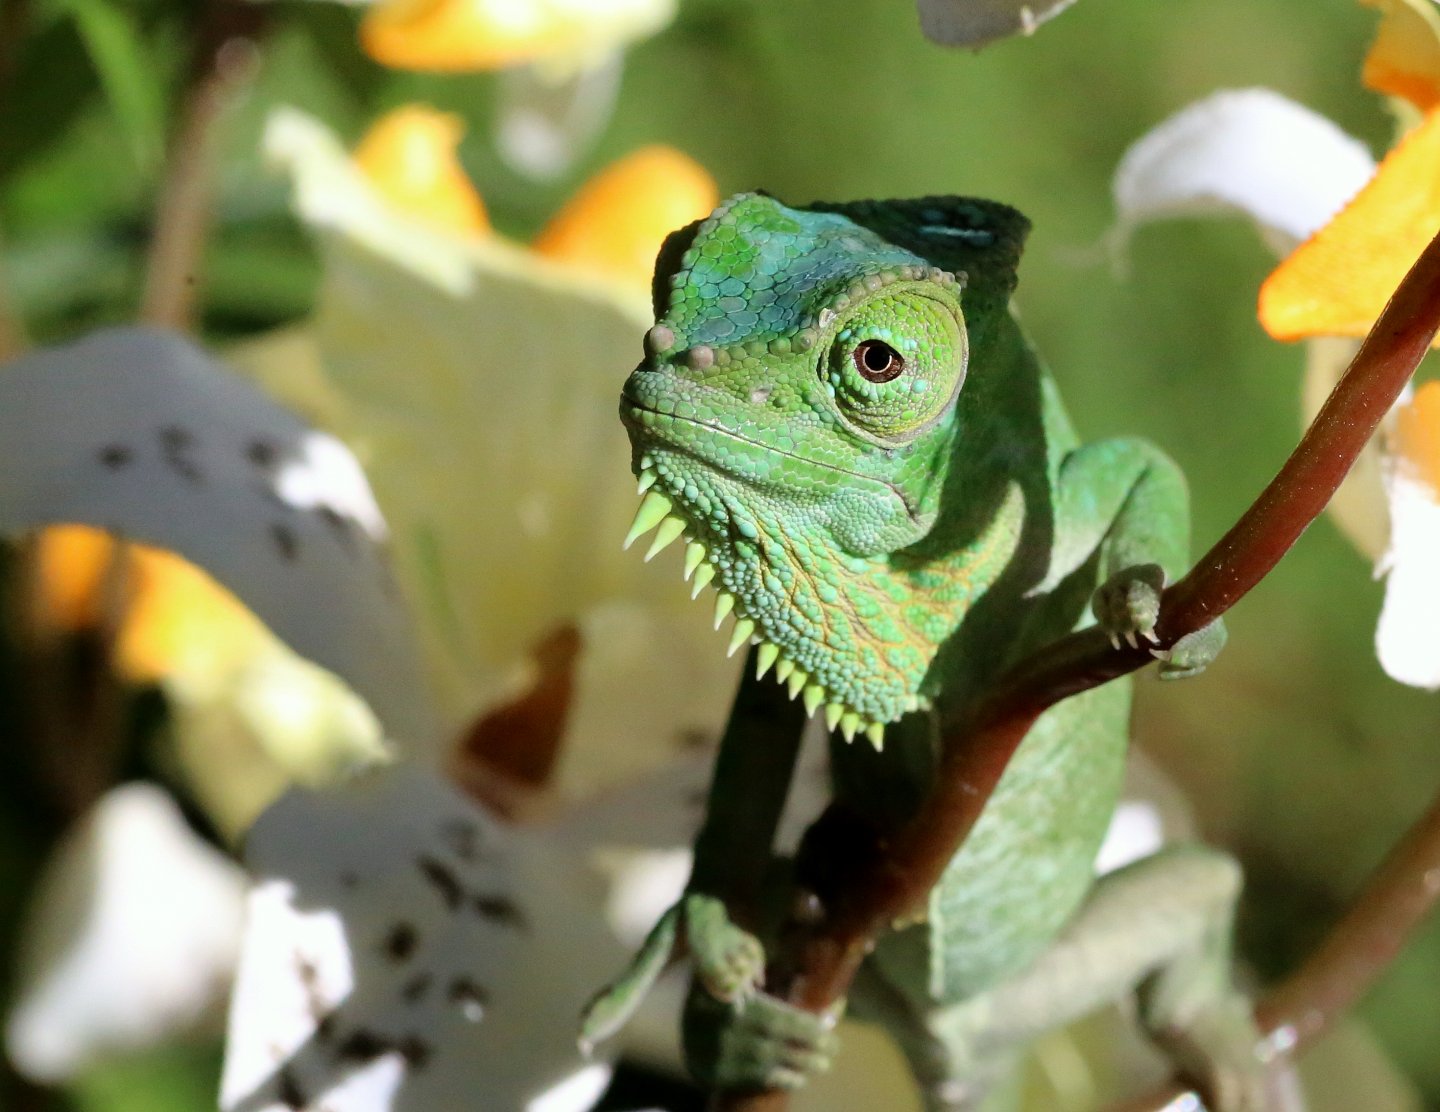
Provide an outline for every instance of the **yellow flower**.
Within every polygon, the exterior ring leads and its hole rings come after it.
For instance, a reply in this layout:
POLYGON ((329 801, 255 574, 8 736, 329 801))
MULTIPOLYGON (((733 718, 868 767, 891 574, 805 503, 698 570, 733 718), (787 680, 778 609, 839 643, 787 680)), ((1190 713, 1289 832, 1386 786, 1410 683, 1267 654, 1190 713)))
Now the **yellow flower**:
POLYGON ((1260 289, 1259 315, 1262 325, 1276 339, 1291 340, 1320 336, 1363 337, 1422 250, 1440 228, 1440 111, 1433 111, 1395 146, 1381 163, 1374 177, 1345 208, 1279 265, 1260 289))
MULTIPOLYGON (((598 172, 553 216, 531 245, 539 256, 597 277, 619 281, 638 290, 647 290, 658 250, 668 232, 708 214, 720 200, 715 182, 705 169, 684 153, 660 144, 637 149, 598 172)), ((490 231, 482 200, 455 155, 464 130, 458 117, 421 105, 406 105, 378 119, 357 146, 352 159, 389 210, 446 232, 471 235, 490 231)))
POLYGON ((582 64, 597 59, 634 40, 654 33, 670 22, 675 12, 675 0, 383 0, 372 8, 361 24, 360 41, 365 51, 382 64, 403 69, 451 72, 495 69, 540 61, 565 61, 582 64))
POLYGON ((648 289, 658 249, 667 233, 709 213, 720 201, 714 181, 698 163, 672 148, 655 145, 634 151, 591 178, 550 221, 532 244, 538 254, 648 289))
POLYGON ((458 161, 457 149, 465 129, 460 117, 421 105, 407 105, 392 111, 374 123, 355 151, 354 158, 378 193, 397 210, 456 233, 479 234, 489 230, 489 221, 483 202, 458 161))

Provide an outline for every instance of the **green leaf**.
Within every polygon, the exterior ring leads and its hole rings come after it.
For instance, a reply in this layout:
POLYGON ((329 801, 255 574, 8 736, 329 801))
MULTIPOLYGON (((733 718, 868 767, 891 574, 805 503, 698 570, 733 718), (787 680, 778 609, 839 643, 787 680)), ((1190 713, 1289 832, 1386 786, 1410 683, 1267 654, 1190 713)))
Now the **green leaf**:
POLYGON ((166 110, 156 59, 150 56, 138 21, 133 13, 105 0, 63 0, 84 43, 112 109, 124 129, 138 164, 145 166, 158 157, 163 147, 166 110))

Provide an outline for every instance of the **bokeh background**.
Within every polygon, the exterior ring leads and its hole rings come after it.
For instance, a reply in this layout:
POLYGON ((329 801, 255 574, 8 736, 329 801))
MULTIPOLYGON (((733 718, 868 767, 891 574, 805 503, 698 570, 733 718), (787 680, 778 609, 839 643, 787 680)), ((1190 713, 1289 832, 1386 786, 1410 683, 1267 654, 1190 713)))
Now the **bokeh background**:
MULTIPOLYGON (((1217 538, 1285 456, 1298 434, 1302 349, 1269 340, 1255 320, 1255 292, 1274 260, 1244 220, 1191 220, 1142 228, 1116 264, 1102 243, 1114 221, 1109 180, 1125 147, 1168 114, 1219 88, 1267 85, 1326 115, 1382 153, 1395 129, 1383 102, 1357 80, 1375 13, 1352 0, 1086 0, 1035 34, 971 53, 926 42, 908 0, 682 0, 673 25, 629 47, 614 113, 557 178, 535 181, 509 166, 493 144, 501 92, 494 74, 425 75, 377 65, 356 44, 357 10, 328 2, 269 3, 256 76, 223 123, 214 224, 199 285, 201 334, 217 346, 254 338, 302 319, 311 307, 322 269, 313 243, 292 214, 289 185, 260 158, 263 122, 280 103, 306 109, 353 143, 383 110, 418 100, 459 115, 468 126, 458 153, 500 233, 525 241, 592 171, 642 144, 665 142, 697 159, 727 192, 760 187, 793 201, 961 192, 1008 200, 1035 221, 1017 300, 1086 437, 1140 432, 1179 459, 1191 479, 1197 544, 1217 538)), ((1229 650, 1201 680, 1173 686, 1142 682, 1137 739, 1184 788, 1206 834, 1240 854, 1250 878, 1240 948, 1262 980, 1289 970, 1439 783, 1436 697, 1387 680, 1371 647, 1381 592, 1366 563, 1326 520, 1313 526, 1271 577, 1233 612, 1229 650)), ((37 344, 134 318, 162 157, 122 127, 64 4, 5 0, 0 8, 0 267, 9 301, 37 344)), ((61 758, 23 727, 30 662, 14 639, 0 641, 0 947, 7 966, 36 867, 73 812, 46 792, 35 766, 61 758)), ((100 1065, 64 1089, 44 1090, 8 1076, 7 1109, 193 1109, 211 1107, 220 1050, 202 1042, 100 1065)), ((1402 1072, 1440 1109, 1440 923, 1418 936, 1359 1011, 1402 1072)), ((182 80, 195 6, 187 0, 134 0, 118 5, 150 46, 141 92, 168 104, 182 80)), ((133 745, 123 769, 153 776, 145 741, 166 727, 163 693, 131 689, 121 716, 133 745)), ((68 667, 98 668, 78 643, 68 667)), ((0 562, 0 583, 15 564, 13 549, 0 562)))

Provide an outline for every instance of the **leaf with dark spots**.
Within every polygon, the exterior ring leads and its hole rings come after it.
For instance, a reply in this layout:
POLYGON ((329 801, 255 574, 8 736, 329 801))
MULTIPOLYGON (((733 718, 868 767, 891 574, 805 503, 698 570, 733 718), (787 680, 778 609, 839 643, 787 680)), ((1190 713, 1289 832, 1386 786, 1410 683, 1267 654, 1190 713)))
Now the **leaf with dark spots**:
POLYGON ((423 1069, 433 1054, 433 1047, 429 1043, 414 1035, 408 1035, 397 1041, 396 1048, 412 1070, 423 1069))
POLYGON ((447 865, 433 857, 427 855, 417 858, 416 863, 422 873, 437 891, 449 909, 453 911, 459 908, 464 895, 459 880, 447 865))
POLYGON ((289 1067, 284 1067, 277 1073, 276 1084, 277 1089, 276 1098, 278 1102, 295 1112, 299 1112, 309 1103, 308 1099, 295 1076, 289 1067))
POLYGON ((385 952, 390 958, 398 962, 403 962, 413 955, 418 944, 418 935, 416 929, 409 923, 402 922, 396 924, 387 935, 384 941, 385 952))
POLYGON ((498 924, 528 933, 530 925, 527 917, 517 904, 507 896, 500 894, 480 894, 471 898, 474 908, 482 917, 498 924))
POLYGON ((336 1050, 337 1056, 343 1059, 361 1062, 368 1062, 394 1049, 394 1040, 387 1036, 364 1028, 359 1028, 349 1033, 338 1046, 336 1050))
POLYGON ((483 1018, 484 1010, 489 1005, 489 992, 470 978, 461 976, 452 980, 447 992, 447 999, 453 1004, 459 1006, 467 1019, 476 1022, 483 1018))
POLYGON ((250 442, 246 447, 245 454, 248 461, 256 467, 269 471, 278 461, 280 452, 275 444, 269 441, 257 439, 250 442))
POLYGON ((440 838, 453 853, 463 861, 472 862, 479 854, 481 832, 476 824, 463 820, 451 820, 442 824, 439 831, 440 838))
POLYGON ((133 457, 132 451, 128 446, 121 444, 112 444, 104 447, 97 453, 97 458, 101 465, 108 470, 117 470, 128 464, 133 457))
POLYGON ((287 562, 293 562, 297 559, 299 552, 299 542, 294 532, 287 526, 281 523, 276 523, 271 526, 271 537, 281 558, 287 562))
POLYGON ((407 1003, 412 1005, 420 1003, 428 992, 433 982, 432 974, 422 972, 411 978, 401 989, 401 997, 407 1003))

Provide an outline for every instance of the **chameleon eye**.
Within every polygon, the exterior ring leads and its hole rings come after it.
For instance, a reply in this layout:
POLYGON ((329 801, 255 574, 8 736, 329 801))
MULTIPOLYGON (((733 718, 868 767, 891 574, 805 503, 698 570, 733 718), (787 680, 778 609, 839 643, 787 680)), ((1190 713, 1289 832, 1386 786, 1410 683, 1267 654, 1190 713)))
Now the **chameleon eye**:
POLYGON ((903 356, 891 346, 883 341, 871 339, 863 342, 855 348, 852 357, 857 370, 863 378, 872 383, 883 383, 891 381, 904 372, 906 365, 903 356))
POLYGON ((830 347, 816 369, 841 418, 854 432, 894 444, 916 437, 937 421, 958 393, 965 376, 968 352, 964 321, 956 305, 926 288, 899 286, 852 308, 837 322, 830 347))

